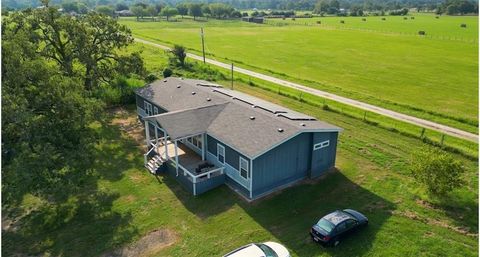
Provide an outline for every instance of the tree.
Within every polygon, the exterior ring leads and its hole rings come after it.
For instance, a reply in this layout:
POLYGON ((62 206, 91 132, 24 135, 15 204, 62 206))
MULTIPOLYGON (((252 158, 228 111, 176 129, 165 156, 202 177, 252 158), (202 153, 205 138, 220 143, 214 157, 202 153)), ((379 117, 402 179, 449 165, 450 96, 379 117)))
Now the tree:
POLYGON ((169 21, 169 17, 174 16, 178 14, 178 10, 175 8, 170 7, 167 7, 163 8, 160 14, 161 16, 165 16, 167 20, 168 21, 169 21))
POLYGON ((75 190, 82 186, 75 179, 84 175, 88 172, 88 168, 81 164, 89 163, 90 155, 95 138, 90 127, 91 122, 101 115, 101 102, 85 91, 80 78, 74 74, 68 75, 61 71, 57 65, 44 57, 38 50, 40 42, 47 45, 47 41, 39 41, 32 40, 32 33, 30 29, 32 25, 32 17, 22 12, 16 12, 13 16, 3 19, 2 40, 2 158, 2 195, 7 203, 21 201, 24 194, 28 193, 54 201, 56 195, 65 195, 66 190, 75 190))
POLYGON ((183 19, 183 16, 188 14, 189 6, 188 4, 184 3, 180 3, 176 5, 176 9, 178 10, 178 14, 182 16, 183 19))
POLYGON ((202 4, 202 14, 207 17, 207 20, 211 15, 211 10, 208 4, 204 4, 203 6, 202 4))
POLYGON ((145 11, 149 15, 153 18, 154 17, 158 15, 157 9, 155 8, 156 7, 151 5, 147 7, 145 11))
POLYGON ((184 47, 180 45, 174 45, 174 46, 170 51, 170 52, 172 55, 172 57, 170 59, 170 63, 174 65, 178 64, 179 65, 183 67, 185 64, 186 52, 185 47, 184 47))
POLYGON ((77 12, 78 14, 79 10, 78 7, 78 3, 72 1, 62 2, 62 7, 65 13, 66 12, 68 13, 73 12, 77 12))
POLYGON ((193 3, 189 5, 188 13, 191 17, 192 15, 195 21, 196 17, 199 17, 203 15, 202 10, 202 4, 197 3, 193 3))
POLYGON ((231 6, 221 3, 212 3, 214 4, 210 4, 209 7, 212 16, 217 18, 217 19, 229 17, 234 10, 231 6))
POLYGON ((429 193, 435 196, 444 196, 456 188, 460 187, 463 183, 462 175, 465 171, 461 162, 450 155, 440 150, 424 149, 415 153, 411 161, 411 172, 415 180, 424 185, 429 193))
POLYGON ((96 12, 109 16, 113 16, 113 13, 114 11, 112 7, 107 5, 100 5, 95 8, 96 12))
POLYGON ((86 14, 88 12, 88 8, 86 4, 84 3, 78 3, 78 13, 82 14, 86 14))
POLYGON ((125 64, 131 62, 138 66, 138 55, 134 54, 126 55, 121 55, 119 51, 133 42, 130 30, 113 19, 96 13, 89 13, 83 16, 75 18, 68 16, 62 15, 54 8, 45 8, 33 11, 32 15, 24 14, 16 16, 15 24, 19 24, 30 33, 29 39, 38 46, 37 51, 44 57, 58 64, 62 72, 68 76, 78 76, 86 90, 90 91, 96 88, 101 82, 108 83, 114 78, 120 75, 129 76, 129 72, 136 73, 143 69, 143 65, 127 72, 123 67, 132 67, 125 64))
POLYGON ((147 15, 149 15, 146 13, 146 9, 140 5, 135 5, 137 6, 132 6, 131 5, 130 10, 136 17, 138 21, 140 19, 138 18, 142 18, 147 15))
POLYGON ((129 10, 129 8, 126 4, 122 3, 117 3, 115 9, 116 11, 129 10))

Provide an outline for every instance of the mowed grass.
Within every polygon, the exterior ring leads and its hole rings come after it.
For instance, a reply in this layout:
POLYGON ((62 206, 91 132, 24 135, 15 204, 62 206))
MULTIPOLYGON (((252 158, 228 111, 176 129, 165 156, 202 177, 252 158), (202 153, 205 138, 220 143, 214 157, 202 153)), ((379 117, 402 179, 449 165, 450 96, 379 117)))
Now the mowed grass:
POLYGON ((412 12, 405 16, 378 16, 356 17, 336 17, 332 16, 326 17, 300 18, 293 20, 291 18, 281 19, 268 19, 268 23, 283 23, 295 25, 319 26, 332 27, 340 29, 350 29, 369 30, 382 33, 397 33, 415 35, 417 36, 419 31, 426 31, 426 38, 432 37, 436 39, 451 40, 456 40, 470 42, 478 42, 478 16, 440 16, 428 13, 418 13, 412 12), (462 28, 460 24, 466 24, 466 28, 462 28), (320 20, 320 24, 316 23, 320 20))
MULTIPOLYGON (((195 22, 188 20, 177 22, 139 22, 129 19, 119 20, 131 28, 135 36, 168 45, 181 44, 189 48, 189 52, 201 53, 200 26, 205 27, 206 50, 210 57, 276 76, 303 83, 309 86, 442 123, 473 132, 478 131, 478 44, 449 40, 439 40, 399 34, 390 34, 368 31, 335 29, 310 26, 279 26, 249 24, 238 21, 221 21, 195 22)), ((398 21, 386 21, 393 23, 404 21, 399 19, 398 21)))
MULTIPOLYGON (((71 196, 72 200, 55 208, 28 195, 16 211, 17 226, 15 230, 3 231, 2 253, 8 257, 20 252, 29 255, 44 254, 54 256, 96 256, 122 246, 132 244, 148 232, 158 229, 171 229, 177 236, 174 244, 157 252, 152 256, 218 256, 247 243, 271 240, 284 244, 294 256, 478 256, 478 162, 455 155, 466 167, 464 187, 453 192, 448 200, 425 203, 429 198, 409 176, 408 163, 413 151, 429 147, 419 140, 367 124, 360 120, 312 106, 256 87, 235 83, 234 88, 308 114, 344 128, 339 139, 336 170, 319 180, 295 186, 262 200, 248 204, 227 187, 223 186, 194 198, 171 177, 150 175, 143 166, 144 143, 141 139, 142 130, 135 134, 123 120, 134 121, 135 107, 131 106, 124 112, 111 112, 106 122, 94 125, 99 139, 96 148, 96 155, 91 165, 91 173, 95 175, 94 186, 71 196), (336 248, 323 248, 311 242, 308 235, 309 228, 320 217, 333 210, 343 208, 355 208, 365 213, 370 219, 369 227, 350 236, 336 248), (77 202, 82 195, 88 195, 88 202, 77 202)), ((147 67, 158 67, 167 61, 164 54, 148 60, 147 67)), ((144 55, 153 54, 145 49, 144 55)))

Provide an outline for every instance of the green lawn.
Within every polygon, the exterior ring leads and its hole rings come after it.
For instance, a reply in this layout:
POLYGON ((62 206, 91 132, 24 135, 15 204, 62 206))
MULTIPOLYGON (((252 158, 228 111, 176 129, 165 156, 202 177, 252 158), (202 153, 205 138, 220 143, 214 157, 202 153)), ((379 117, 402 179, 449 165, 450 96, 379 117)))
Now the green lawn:
MULTIPOLYGON (((99 140, 96 159, 92 164, 92 171, 95 176, 84 191, 69 196, 71 200, 56 208, 27 195, 23 205, 16 210, 18 227, 15 231, 3 232, 3 254, 7 256, 20 252, 31 254, 47 253, 53 256, 96 256, 126 243, 134 241, 150 231, 161 228, 171 228, 177 235, 177 242, 159 252, 155 256, 218 256, 238 246, 254 241, 274 240, 285 244, 295 256, 409 256, 413 255, 434 256, 476 256, 478 249, 478 212, 478 182, 476 162, 469 161, 458 156, 465 164, 468 170, 465 187, 455 192, 451 201, 432 206, 424 204, 417 195, 421 192, 408 176, 407 159, 412 150, 422 147, 420 141, 406 137, 336 114, 299 105, 295 101, 272 94, 266 94, 266 98, 305 112, 314 111, 315 115, 344 128, 340 138, 337 164, 338 170, 313 183, 307 183, 290 188, 279 194, 252 204, 246 203, 231 190, 224 186, 197 197, 190 196, 173 178, 161 176, 157 178, 148 174, 143 165, 143 149, 117 125, 111 124, 98 125, 99 140), (307 232, 310 226, 321 216, 332 210, 349 207, 359 209, 370 218, 370 227, 349 237, 337 249, 325 249, 310 242, 307 232), (89 201, 79 201, 85 197, 89 201)), ((109 117, 123 119, 134 116, 132 107, 129 112, 109 117)))
MULTIPOLYGON (((156 229, 171 229, 177 240, 170 246, 154 252, 153 256, 219 256, 239 246, 255 241, 273 240, 285 244, 294 256, 478 256, 478 161, 459 155, 454 155, 466 166, 465 185, 451 194, 449 200, 430 200, 408 174, 408 161, 413 151, 430 146, 415 138, 390 131, 344 114, 330 111, 266 90, 236 81, 233 88, 308 114, 344 128, 339 139, 336 170, 321 179, 292 187, 265 199, 248 204, 227 187, 223 186, 194 198, 172 178, 167 176, 153 177, 143 166, 144 141, 142 127, 135 127, 135 106, 130 106, 123 112, 109 112, 106 120, 92 125, 98 136, 88 175, 84 180, 83 191, 65 192, 65 202, 56 206, 31 195, 25 195, 22 205, 5 207, 2 214, 15 224, 2 232, 2 254, 9 257, 15 254, 57 256, 97 256, 122 246, 132 244, 144 235, 156 229), (348 207, 358 209, 370 218, 370 226, 343 241, 338 248, 323 248, 309 241, 308 229, 321 216, 332 210, 348 207)), ((137 45, 131 50, 142 50, 150 71, 162 69, 167 61, 162 50, 137 45)))
MULTIPOLYGON (((194 22, 190 20, 175 22, 137 22, 131 19, 121 19, 120 22, 130 27, 135 36, 166 44, 178 43, 187 46, 191 52, 198 53, 201 49, 199 27, 204 26, 206 41, 206 51, 215 59, 231 62, 241 66, 306 84, 306 85, 371 103, 473 132, 478 132, 478 43, 427 38, 396 33, 384 33, 380 31, 353 30, 339 29, 329 26, 277 26, 250 24, 238 21, 225 21, 211 20, 207 22, 194 22)), ((431 26, 437 21, 453 25, 458 23, 457 19, 464 18, 468 24, 476 24, 476 20, 471 17, 442 17, 438 20, 431 16, 420 16, 411 22, 425 23, 431 26), (422 21, 430 17, 432 22, 422 21)), ((403 20, 399 17, 388 17, 386 22, 401 33, 403 20)), ((445 32, 453 31, 457 28, 440 25, 445 32)), ((467 28, 472 37, 478 32, 471 32, 475 25, 467 28)), ((366 19, 375 19, 379 17, 369 17, 366 19)))

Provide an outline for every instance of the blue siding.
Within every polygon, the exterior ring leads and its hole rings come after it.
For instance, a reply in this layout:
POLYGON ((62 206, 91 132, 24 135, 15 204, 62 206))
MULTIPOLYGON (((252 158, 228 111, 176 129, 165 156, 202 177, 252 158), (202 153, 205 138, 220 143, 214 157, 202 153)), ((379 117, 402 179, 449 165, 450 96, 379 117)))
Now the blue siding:
POLYGON ((335 166, 338 132, 321 133, 313 133, 312 151, 311 172, 311 179, 319 176, 329 169, 335 166), (322 148, 317 150, 313 150, 313 145, 327 140, 331 141, 330 142, 328 147, 322 148))
MULTIPOLYGON (((198 195, 208 191, 219 186, 223 185, 225 182, 225 174, 221 174, 202 181, 198 181, 195 185, 195 189, 196 195, 198 195)), ((178 176, 176 176, 176 169, 174 165, 170 161, 166 166, 166 172, 172 177, 180 183, 186 190, 192 194, 194 194, 194 186, 193 182, 180 171, 178 176)))
POLYGON ((298 180, 307 176, 310 169, 311 157, 311 145, 312 137, 311 133, 302 133, 287 141, 257 158, 253 160, 253 197, 255 197, 268 192, 278 187, 298 180))
POLYGON ((248 179, 243 178, 238 170, 239 166, 240 156, 249 162, 250 162, 250 159, 243 155, 239 153, 233 149, 219 141, 207 134, 207 155, 206 157, 208 161, 218 166, 224 166, 226 175, 236 182, 244 187, 244 188, 249 189, 250 183, 248 179), (220 163, 217 158, 217 144, 222 145, 225 149, 225 164, 220 163))

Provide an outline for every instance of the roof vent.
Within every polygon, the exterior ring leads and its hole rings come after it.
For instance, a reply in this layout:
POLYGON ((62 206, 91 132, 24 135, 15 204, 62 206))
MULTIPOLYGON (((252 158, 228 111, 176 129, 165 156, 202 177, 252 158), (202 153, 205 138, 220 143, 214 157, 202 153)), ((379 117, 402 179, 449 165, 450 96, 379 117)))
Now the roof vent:
POLYGON ((181 88, 181 87, 180 83, 178 86, 177 84, 177 88, 181 88))
POLYGON ((278 128, 277 131, 281 133, 282 132, 284 131, 283 128, 278 128))
POLYGON ((250 120, 255 120, 255 117, 254 116, 250 116, 250 120))
POLYGON ((197 93, 194 91, 190 94, 195 95, 197 93))
POLYGON ((305 127, 307 125, 304 123, 300 123, 300 126, 305 127))
POLYGON ((211 101, 211 98, 208 98, 205 100, 210 101, 211 101))

